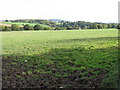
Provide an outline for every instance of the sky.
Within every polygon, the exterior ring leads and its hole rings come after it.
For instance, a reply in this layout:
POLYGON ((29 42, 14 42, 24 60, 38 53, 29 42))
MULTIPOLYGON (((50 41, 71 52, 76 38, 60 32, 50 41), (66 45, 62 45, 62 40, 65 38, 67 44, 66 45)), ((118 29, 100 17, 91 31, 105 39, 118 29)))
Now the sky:
POLYGON ((118 4, 119 0, 1 0, 0 3, 0 20, 4 20, 9 19, 7 20, 20 19, 59 19, 73 21, 82 21, 99 22, 111 23, 116 22, 117 24, 118 20, 118 4))

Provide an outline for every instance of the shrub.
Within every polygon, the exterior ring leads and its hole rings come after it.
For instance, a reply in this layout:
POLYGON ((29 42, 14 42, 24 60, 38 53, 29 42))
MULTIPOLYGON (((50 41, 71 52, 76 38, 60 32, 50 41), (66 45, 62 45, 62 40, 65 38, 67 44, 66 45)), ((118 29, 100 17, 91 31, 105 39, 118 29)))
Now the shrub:
POLYGON ((5 31, 5 26, 0 26, 0 31, 5 31))
POLYGON ((34 30, 41 30, 43 28, 39 25, 35 25, 34 28, 34 30))
POLYGON ((23 26, 24 30, 33 30, 33 27, 28 24, 27 23, 24 27, 23 26))
POLYGON ((15 24, 12 24, 11 27, 12 32, 13 31, 17 31, 20 30, 19 25, 15 24))
POLYGON ((12 30, 11 27, 5 26, 5 30, 3 31, 11 31, 12 30))

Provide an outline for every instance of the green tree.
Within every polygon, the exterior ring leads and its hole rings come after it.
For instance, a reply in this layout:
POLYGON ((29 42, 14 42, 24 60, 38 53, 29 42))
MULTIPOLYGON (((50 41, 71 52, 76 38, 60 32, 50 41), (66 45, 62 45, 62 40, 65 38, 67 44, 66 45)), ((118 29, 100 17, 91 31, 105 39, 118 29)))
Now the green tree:
POLYGON ((81 29, 87 29, 89 27, 85 26, 81 29))
POLYGON ((96 23, 93 23, 91 27, 93 29, 98 29, 98 28, 96 23))
POLYGON ((5 30, 3 31, 11 31, 12 30, 11 27, 5 26, 5 30))
POLYGON ((56 27, 55 30, 62 30, 62 28, 60 27, 56 27))
POLYGON ((72 30, 73 29, 72 26, 68 25, 67 28, 67 30, 72 30))
POLYGON ((93 26, 91 22, 88 28, 89 29, 93 29, 93 26))
POLYGON ((111 24, 111 28, 116 28, 117 24, 116 26, 113 22, 113 24, 111 24))
POLYGON ((10 22, 7 20, 5 20, 5 22, 10 22))
POLYGON ((34 28, 34 30, 41 30, 42 29, 40 25, 35 25, 34 28))
POLYGON ((99 24, 97 25, 98 29, 103 29, 103 28, 102 24, 99 24))
POLYGON ((107 23, 106 25, 105 23, 103 26, 104 29, 107 29, 108 27, 107 23))
POLYGON ((11 27, 12 31, 17 31, 21 28, 18 27, 20 26, 16 24, 12 24, 11 27))
POLYGON ((62 27, 62 30, 66 30, 66 27, 62 27))
POLYGON ((117 27, 117 29, 120 29, 120 24, 118 24, 117 27))
POLYGON ((0 26, 0 31, 5 31, 5 26, 0 26))
POLYGON ((45 27, 44 30, 53 30, 53 28, 49 27, 45 27))
POLYGON ((110 27, 111 29, 111 24, 107 24, 109 29, 110 27))
POLYGON ((19 27, 19 30, 22 31, 25 29, 23 27, 19 27))
POLYGON ((27 24, 26 25, 25 24, 23 28, 25 29, 23 30, 33 30, 33 27, 28 24, 27 24))

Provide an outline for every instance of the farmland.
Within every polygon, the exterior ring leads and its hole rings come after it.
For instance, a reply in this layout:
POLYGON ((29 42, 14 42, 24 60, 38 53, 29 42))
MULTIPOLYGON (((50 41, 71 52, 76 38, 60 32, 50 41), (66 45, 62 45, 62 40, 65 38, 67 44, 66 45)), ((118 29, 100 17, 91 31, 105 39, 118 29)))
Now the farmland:
POLYGON ((117 72, 118 50, 118 30, 116 29, 103 29, 97 30, 93 29, 95 30, 76 30, 48 31, 20 31, 2 32, 2 44, 3 54, 2 52, 3 68, 3 87, 6 88, 10 88, 19 87, 24 88, 29 87, 29 88, 33 87, 40 88, 68 88, 75 87, 90 88, 88 87, 94 88, 103 87, 108 88, 108 87, 112 88, 116 88, 117 86, 117 72))
MULTIPOLYGON (((28 23, 16 22, 2 22, 0 23, 1 25, 5 25, 8 26, 6 25, 10 26, 12 24, 16 24, 22 26, 28 24, 32 26, 36 25, 36 23, 28 23)), ((41 24, 38 25, 41 25, 43 27, 49 27, 49 26, 41 24)))

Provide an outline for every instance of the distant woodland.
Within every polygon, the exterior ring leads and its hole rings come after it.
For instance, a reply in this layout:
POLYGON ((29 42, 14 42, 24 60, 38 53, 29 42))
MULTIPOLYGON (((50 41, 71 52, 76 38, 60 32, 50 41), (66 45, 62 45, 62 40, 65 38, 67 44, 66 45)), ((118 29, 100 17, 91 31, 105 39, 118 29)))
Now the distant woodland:
POLYGON ((17 20, 5 20, 4 22, 0 22, 0 23, 5 24, 3 23, 7 24, 11 24, 10 26, 6 25, 0 25, 0 30, 3 31, 15 31, 30 30, 74 30, 89 29, 105 29, 118 28, 119 30, 120 25, 119 25, 116 23, 105 23, 97 22, 91 23, 93 22, 78 21, 74 22, 61 20, 57 19, 44 20, 38 19, 21 19, 17 20))

